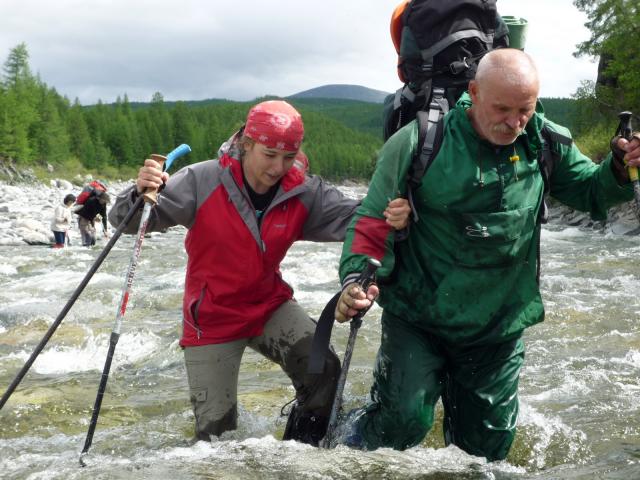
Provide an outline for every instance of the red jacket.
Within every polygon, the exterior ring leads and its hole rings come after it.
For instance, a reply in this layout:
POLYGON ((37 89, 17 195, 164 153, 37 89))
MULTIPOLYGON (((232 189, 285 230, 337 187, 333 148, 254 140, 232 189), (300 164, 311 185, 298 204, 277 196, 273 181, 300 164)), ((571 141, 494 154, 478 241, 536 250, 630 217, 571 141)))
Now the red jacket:
MULTIPOLYGON (((277 193, 264 215, 260 227, 244 186, 240 161, 232 148, 217 160, 207 161, 186 167, 171 177, 159 198, 159 204, 153 209, 148 230, 160 230, 178 224, 188 228, 185 244, 188 257, 183 305, 183 334, 180 345, 189 346, 219 343, 260 335, 265 323, 280 305, 293 297, 293 290, 280 276, 280 263, 295 240, 342 241, 358 202, 346 197, 335 188, 327 185, 318 177, 306 175, 307 165, 296 163, 282 180, 277 193)), ((108 217, 113 225, 118 225, 135 200, 135 189, 129 189, 119 195, 108 217)), ((133 234, 137 223, 135 219, 128 225, 133 234)))

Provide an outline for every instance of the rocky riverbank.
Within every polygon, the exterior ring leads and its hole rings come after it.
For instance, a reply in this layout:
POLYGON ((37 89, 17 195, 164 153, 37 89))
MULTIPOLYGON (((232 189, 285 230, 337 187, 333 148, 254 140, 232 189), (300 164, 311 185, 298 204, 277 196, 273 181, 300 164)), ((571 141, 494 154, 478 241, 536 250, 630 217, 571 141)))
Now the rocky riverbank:
POLYGON ((640 235, 640 220, 634 202, 625 203, 611 208, 608 213, 608 217, 606 221, 593 221, 588 213, 580 212, 565 206, 552 200, 549 202, 550 208, 549 224, 553 224, 574 226, 607 234, 622 235, 640 235))
MULTIPOLYGON (((91 181, 91 177, 78 177, 71 181, 60 179, 51 180, 48 185, 38 182, 34 179, 10 184, 5 181, 0 181, 0 245, 48 245, 53 243, 53 236, 50 226, 55 207, 60 204, 66 194, 71 193, 77 196, 86 182, 91 181)), ((108 190, 115 194, 125 187, 125 182, 107 184, 108 190)), ((70 234, 72 240, 79 241, 80 236, 74 219, 70 234)))
MULTIPOLYGON (((18 170, 12 163, 0 162, 0 245, 47 245, 53 243, 53 235, 50 229, 50 225, 54 209, 67 193, 79 194, 85 184, 94 179, 90 176, 76 176, 71 180, 61 179, 51 179, 48 184, 38 181, 31 170, 18 170)), ((601 232, 619 235, 635 235, 640 234, 639 222, 632 202, 611 208, 607 222, 598 222, 591 220, 588 214, 576 211, 552 201, 550 205, 550 223, 574 226, 601 232)), ((116 194, 128 185, 128 182, 106 182, 109 192, 116 194)), ((70 237, 79 239, 77 226, 73 224, 70 237)))

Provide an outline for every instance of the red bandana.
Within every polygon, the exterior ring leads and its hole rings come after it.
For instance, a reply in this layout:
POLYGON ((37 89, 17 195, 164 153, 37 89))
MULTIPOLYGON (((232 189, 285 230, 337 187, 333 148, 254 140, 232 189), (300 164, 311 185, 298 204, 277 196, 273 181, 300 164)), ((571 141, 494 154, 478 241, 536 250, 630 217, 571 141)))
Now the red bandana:
POLYGON ((284 101, 266 101, 253 106, 248 114, 244 134, 255 141, 268 147, 288 151, 295 151, 299 149, 303 139, 304 129, 301 115, 291 105, 284 101))

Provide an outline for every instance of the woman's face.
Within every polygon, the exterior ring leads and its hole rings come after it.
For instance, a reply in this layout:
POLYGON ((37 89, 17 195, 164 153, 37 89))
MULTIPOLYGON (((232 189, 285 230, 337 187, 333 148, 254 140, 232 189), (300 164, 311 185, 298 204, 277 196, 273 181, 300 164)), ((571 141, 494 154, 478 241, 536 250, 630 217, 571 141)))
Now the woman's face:
POLYGON ((289 151, 268 147, 266 145, 254 142, 247 142, 245 145, 245 152, 243 158, 243 169, 245 176, 251 187, 255 192, 260 194, 265 193, 281 179, 289 170, 293 166, 298 150, 289 151))

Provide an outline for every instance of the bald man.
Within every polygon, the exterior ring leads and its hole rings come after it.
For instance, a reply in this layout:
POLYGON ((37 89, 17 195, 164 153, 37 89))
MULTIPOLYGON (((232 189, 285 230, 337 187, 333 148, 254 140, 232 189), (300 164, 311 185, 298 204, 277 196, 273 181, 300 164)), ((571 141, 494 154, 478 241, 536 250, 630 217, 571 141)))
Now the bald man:
POLYGON ((351 283, 371 255, 381 261, 378 301, 383 308, 381 345, 377 357, 369 405, 351 412, 343 426, 340 442, 358 448, 390 447, 402 450, 419 444, 433 425, 435 404, 441 397, 444 407, 444 435, 446 444, 455 444, 466 452, 492 460, 505 459, 515 436, 518 411, 518 379, 524 359, 523 330, 543 320, 544 312, 538 284, 539 246, 543 207, 544 180, 537 160, 543 147, 542 129, 552 132, 550 147, 558 161, 549 180, 551 196, 576 209, 590 212, 595 220, 605 219, 609 207, 634 197, 622 160, 640 167, 640 140, 614 140, 615 152, 598 165, 578 151, 568 130, 546 119, 538 105, 539 79, 533 60, 520 50, 504 49, 487 53, 478 66, 476 79, 470 82, 469 91, 444 118, 443 141, 439 151, 414 194, 419 221, 411 225, 407 240, 397 243, 392 232, 374 212, 382 211, 385 201, 407 191, 407 173, 418 145, 418 127, 415 121, 400 129, 382 148, 367 195, 350 224, 339 269, 344 288, 335 314, 338 321, 347 321, 377 293, 377 287, 371 287, 368 297, 351 283))

